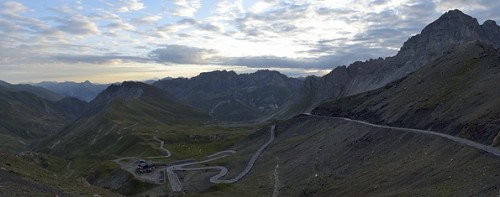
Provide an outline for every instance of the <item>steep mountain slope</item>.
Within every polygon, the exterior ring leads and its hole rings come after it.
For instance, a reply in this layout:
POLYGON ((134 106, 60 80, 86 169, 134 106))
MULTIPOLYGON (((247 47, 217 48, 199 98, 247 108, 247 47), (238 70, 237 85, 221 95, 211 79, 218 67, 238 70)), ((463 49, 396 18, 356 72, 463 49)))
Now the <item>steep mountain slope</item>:
POLYGON ((112 154, 121 155, 127 148, 140 150, 141 141, 145 140, 140 137, 141 133, 128 135, 128 132, 134 127, 143 127, 148 128, 156 126, 177 124, 200 123, 207 119, 207 115, 193 108, 178 101, 172 96, 165 92, 153 86, 138 82, 124 82, 119 85, 112 85, 98 95, 88 106, 82 116, 76 121, 44 143, 45 148, 58 155, 66 155, 71 158, 76 155, 84 154, 86 158, 92 155, 103 155, 109 158, 112 154))
POLYGON ((154 85, 173 94, 179 99, 208 112, 213 117, 220 120, 231 121, 245 121, 252 120, 266 114, 273 112, 284 103, 289 96, 298 90, 303 80, 290 78, 276 71, 261 70, 250 74, 237 74, 233 71, 215 71, 206 73, 202 73, 198 76, 189 79, 185 78, 168 79, 158 81, 154 85))
POLYGON ((44 82, 33 84, 31 85, 42 87, 57 93, 64 96, 77 98, 81 100, 89 102, 93 100, 98 94, 109 86, 109 84, 94 84, 89 81, 86 81, 81 83, 71 82, 60 82, 62 83, 54 82, 44 82))
POLYGON ((2 87, 8 90, 18 92, 28 92, 36 95, 41 98, 43 98, 52 101, 56 101, 60 100, 65 97, 47 89, 41 87, 29 85, 27 84, 20 84, 14 85, 0 80, 0 87, 2 87))
POLYGON ((21 91, 11 91, 0 86, 0 135, 2 135, 1 146, 5 148, 16 150, 20 150, 24 149, 31 143, 44 137, 51 135, 60 130, 81 114, 81 109, 87 104, 76 100, 68 98, 55 102, 53 102, 40 98, 34 94, 21 91))
POLYGON ((87 102, 71 97, 66 97, 56 102, 55 103, 55 104, 59 109, 61 111, 68 117, 72 120, 76 120, 80 115, 82 115, 88 104, 87 102))
POLYGON ((421 33, 412 37, 404 43, 397 55, 383 59, 382 58, 370 60, 363 62, 355 62, 347 67, 343 66, 335 68, 334 70, 320 79, 312 78, 306 79, 305 84, 300 90, 299 93, 286 103, 274 116, 281 119, 292 117, 297 114, 310 111, 322 101, 329 99, 335 99, 379 88, 390 82, 397 80, 416 70, 427 63, 439 57, 445 52, 457 46, 471 41, 478 40, 495 48, 500 48, 500 27, 493 21, 489 20, 480 25, 475 18, 467 15, 458 10, 451 10, 446 13, 423 29, 421 33))
POLYGON ((346 98, 325 103, 319 106, 313 113, 325 115, 351 117, 355 119, 361 119, 384 124, 441 131, 487 144, 500 145, 500 90, 500 52, 480 42, 473 42, 457 48, 440 58, 428 64, 417 71, 400 80, 380 89, 346 98))
POLYGON ((15 155, 8 152, 0 151, 0 196, 84 196, 120 196, 104 189, 90 185, 84 181, 72 180, 64 176, 58 176, 46 169, 46 167, 56 165, 62 165, 54 161, 50 161, 31 152, 25 152, 15 155))
MULTIPOLYGON (((222 189, 200 191, 207 196, 256 196, 270 196, 274 195, 283 196, 493 196, 498 195, 500 180, 500 157, 450 140, 434 136, 389 129, 379 128, 339 119, 309 116, 299 116, 277 125, 276 139, 258 160, 254 168, 248 176, 233 185, 227 185, 222 189)), ((235 149, 257 143, 258 135, 236 146, 235 149)), ((198 179, 207 180, 210 175, 198 179)), ((269 133, 260 133, 265 138, 269 133)))

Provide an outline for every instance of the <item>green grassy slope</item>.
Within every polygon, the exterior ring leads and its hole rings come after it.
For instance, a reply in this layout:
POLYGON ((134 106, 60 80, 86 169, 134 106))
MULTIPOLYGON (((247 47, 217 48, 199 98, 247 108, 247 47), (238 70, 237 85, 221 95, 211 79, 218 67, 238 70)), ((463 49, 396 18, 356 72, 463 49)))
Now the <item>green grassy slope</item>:
MULTIPOLYGON (((208 125, 209 118, 206 114, 180 102, 158 88, 144 84, 128 82, 119 86, 112 86, 98 96, 89 106, 82 116, 76 121, 41 144, 40 151, 52 154, 65 160, 71 172, 70 178, 84 177, 92 183, 100 185, 115 181, 113 177, 121 177, 128 173, 119 170, 119 168, 112 160, 122 157, 136 157, 151 160, 162 163, 185 159, 198 159, 224 149, 248 135, 252 128, 242 127, 233 127, 229 128, 215 125, 208 125), (158 157, 166 154, 160 147, 160 144, 154 137, 165 141, 165 147, 171 151, 173 157, 165 158, 158 157)), ((156 186, 147 184, 143 187, 129 176, 113 189, 127 195, 137 194, 156 186), (125 189, 134 185, 139 187, 132 190, 125 189)))
MULTIPOLYGON (((57 104, 40 98, 33 94, 25 92, 16 92, 0 88, 0 134, 12 138, 8 143, 20 143, 14 147, 25 147, 19 150, 27 148, 25 146, 41 138, 45 137, 58 131, 71 121, 71 119, 57 104)), ((7 143, 1 143, 0 147, 11 148, 7 143)))
POLYGON ((93 196, 97 195, 102 196, 121 196, 119 195, 98 187, 92 186, 84 181, 78 181, 75 179, 69 179, 61 174, 57 174, 52 171, 56 168, 64 168, 60 165, 61 160, 52 157, 47 155, 30 154, 28 153, 21 156, 12 154, 4 151, 0 151, 0 183, 3 187, 0 187, 0 195, 3 196, 93 196))

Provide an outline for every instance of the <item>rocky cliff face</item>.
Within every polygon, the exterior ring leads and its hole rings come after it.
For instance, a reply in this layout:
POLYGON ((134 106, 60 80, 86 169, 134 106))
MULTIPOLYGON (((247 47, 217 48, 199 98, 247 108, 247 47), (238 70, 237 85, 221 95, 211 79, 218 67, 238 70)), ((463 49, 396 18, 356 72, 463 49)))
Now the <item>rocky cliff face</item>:
POLYGON ((412 37, 407 41, 404 44, 400 51, 395 58, 412 60, 417 66, 429 61, 429 59, 433 59, 437 56, 441 56, 445 52, 459 45, 461 45, 471 41, 477 40, 499 49, 500 45, 499 41, 500 37, 499 28, 494 21, 489 20, 480 25, 476 19, 463 13, 458 10, 451 10, 443 15, 437 20, 425 27, 420 34, 412 37))
POLYGON ((190 104, 206 111, 214 118, 221 120, 232 121, 245 121, 254 119, 266 114, 273 112, 282 105, 290 95, 296 92, 302 83, 302 80, 290 78, 276 71, 261 70, 254 73, 246 74, 237 74, 233 71, 217 71, 202 73, 198 76, 189 79, 185 78, 170 79, 158 81, 153 85, 173 94, 179 99, 190 104))
POLYGON ((100 101, 111 100, 116 98, 120 98, 125 100, 129 100, 136 99, 142 96, 142 95, 144 91, 140 84, 133 82, 123 82, 125 83, 119 85, 115 84, 112 85, 103 92, 96 97, 96 99, 92 102, 95 103, 100 101))
POLYGON ((410 38, 395 56, 382 59, 383 58, 369 60, 364 62, 355 62, 347 67, 344 66, 336 68, 329 73, 318 80, 312 78, 306 79, 307 86, 303 86, 297 95, 293 97, 275 115, 276 117, 287 118, 299 113, 310 111, 321 102, 328 99, 335 99, 376 89, 405 76, 421 67, 425 64, 441 56, 448 51, 467 42, 478 40, 495 48, 500 48, 500 27, 493 21, 489 20, 480 25, 476 19, 463 13, 458 10, 451 10, 446 13, 423 29, 421 33, 410 38))

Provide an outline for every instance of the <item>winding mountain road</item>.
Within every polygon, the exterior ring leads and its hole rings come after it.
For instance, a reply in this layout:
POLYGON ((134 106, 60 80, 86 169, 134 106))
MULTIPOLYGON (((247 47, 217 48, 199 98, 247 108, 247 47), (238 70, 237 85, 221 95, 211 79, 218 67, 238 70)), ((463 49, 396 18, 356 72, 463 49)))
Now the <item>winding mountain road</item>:
MULTIPOLYGON (((244 177, 250 172, 258 158, 263 152, 275 139, 275 125, 272 125, 270 131, 270 136, 268 141, 261 146, 259 148, 252 156, 248 162, 245 168, 241 173, 234 177, 226 180, 221 180, 221 178, 227 175, 228 169, 223 166, 189 167, 189 166, 207 163, 216 160, 227 157, 237 152, 233 150, 229 150, 221 151, 211 155, 207 156, 207 159, 202 161, 178 161, 183 163, 175 164, 164 168, 173 192, 182 191, 183 187, 181 181, 175 171, 185 171, 208 170, 217 170, 220 172, 209 179, 211 183, 226 183, 230 184, 238 181, 244 177)), ((396 127, 375 124, 363 121, 340 117, 336 117, 317 115, 309 113, 303 113, 303 115, 314 117, 333 119, 356 123, 378 128, 423 134, 436 136, 450 140, 461 144, 481 150, 496 156, 500 156, 500 150, 496 148, 466 139, 442 133, 427 130, 396 127)), ((172 155, 170 151, 164 147, 166 143, 156 137, 152 137, 156 140, 160 142, 160 148, 166 152, 166 156, 157 156, 160 157, 169 157, 172 155)), ((124 157, 114 160, 115 162, 121 165, 121 161, 126 159, 129 160, 137 160, 140 158, 130 157, 124 157)), ((142 181, 151 182, 136 174, 131 171, 137 179, 142 181)), ((275 171, 275 181, 278 181, 277 172, 278 166, 277 164, 275 171)), ((279 191, 274 191, 272 195, 277 195, 279 191)), ((275 182, 275 190, 277 189, 276 185, 280 182, 275 182)))
POLYGON ((165 142, 159 139, 155 136, 154 138, 153 136, 154 139, 160 142, 160 149, 164 150, 166 153, 166 155, 165 156, 161 156, 167 158, 171 156, 172 155, 170 151, 168 149, 164 148, 165 143, 163 143, 165 142))
POLYGON ((423 134, 431 135, 440 137, 457 142, 461 144, 481 150, 494 155, 496 156, 500 156, 500 149, 498 149, 494 147, 486 145, 466 139, 446 134, 433 131, 424 130, 398 127, 387 126, 383 125, 379 125, 363 121, 350 119, 349 118, 339 117, 334 117, 317 115, 308 113, 304 113, 303 115, 316 117, 336 119, 347 121, 370 126, 372 127, 388 129, 403 131, 416 133, 423 134))
POLYGON ((222 166, 192 167, 194 168, 185 167, 187 166, 205 163, 222 158, 229 156, 227 153, 233 154, 236 152, 232 150, 218 152, 212 155, 208 156, 209 159, 202 161, 192 162, 175 165, 167 167, 166 169, 169 181, 170 182, 172 191, 176 192, 182 190, 182 185, 180 180, 175 171, 182 171, 205 170, 219 170, 220 172, 210 178, 210 182, 215 183, 233 183, 238 181, 248 174, 252 168, 255 163, 257 159, 270 144, 274 141, 275 137, 275 124, 271 128, 270 136, 269 140, 258 149, 252 156, 247 164, 245 168, 241 173, 234 177, 230 179, 224 180, 219 179, 226 175, 228 171, 226 167, 222 166))

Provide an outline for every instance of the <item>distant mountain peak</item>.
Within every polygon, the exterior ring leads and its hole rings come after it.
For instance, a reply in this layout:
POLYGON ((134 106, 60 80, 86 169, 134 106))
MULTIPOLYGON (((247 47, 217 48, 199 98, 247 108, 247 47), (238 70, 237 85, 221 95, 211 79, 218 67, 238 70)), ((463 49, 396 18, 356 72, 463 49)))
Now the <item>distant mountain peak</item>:
POLYGON ((459 9, 455 9, 453 10, 449 10, 449 11, 444 13, 441 17, 441 18, 446 17, 470 17, 470 16, 464 13, 460 10, 459 9))
POLYGON ((175 97, 164 91, 154 86, 146 84, 141 82, 131 81, 125 81, 118 84, 113 84, 96 96, 92 103, 108 103, 113 101, 116 99, 122 99, 126 101, 138 99, 147 97, 156 98, 162 98, 171 100, 175 100, 175 97))
POLYGON ((456 10, 451 10, 445 13, 435 21, 428 26, 429 27, 444 26, 444 28, 451 28, 456 27, 454 28, 469 27, 475 27, 479 26, 477 19, 470 16, 466 14, 459 10, 455 9, 456 10))
POLYGON ((116 85, 119 86, 123 86, 128 87, 139 86, 139 87, 143 85, 145 83, 140 82, 130 81, 126 81, 122 82, 123 83, 116 85))
POLYGON ((497 21, 491 20, 486 20, 483 24, 483 25, 490 26, 498 26, 496 22, 497 21))
POLYGON ((99 94, 92 102, 93 103, 99 103, 99 104, 112 102, 114 100, 119 98, 125 100, 130 100, 137 99, 143 96, 143 95, 145 91, 141 83, 129 81, 127 81, 120 84, 113 84, 99 94))
POLYGON ((450 10, 436 20, 425 27, 420 34, 414 36, 405 42, 398 54, 401 58, 408 58, 412 57, 417 58, 426 58, 426 60, 421 62, 424 63, 459 45, 464 44, 471 41, 478 40, 496 48, 500 48, 500 34, 495 21, 489 20, 482 25, 478 23, 477 19, 466 14, 459 10, 450 10))

